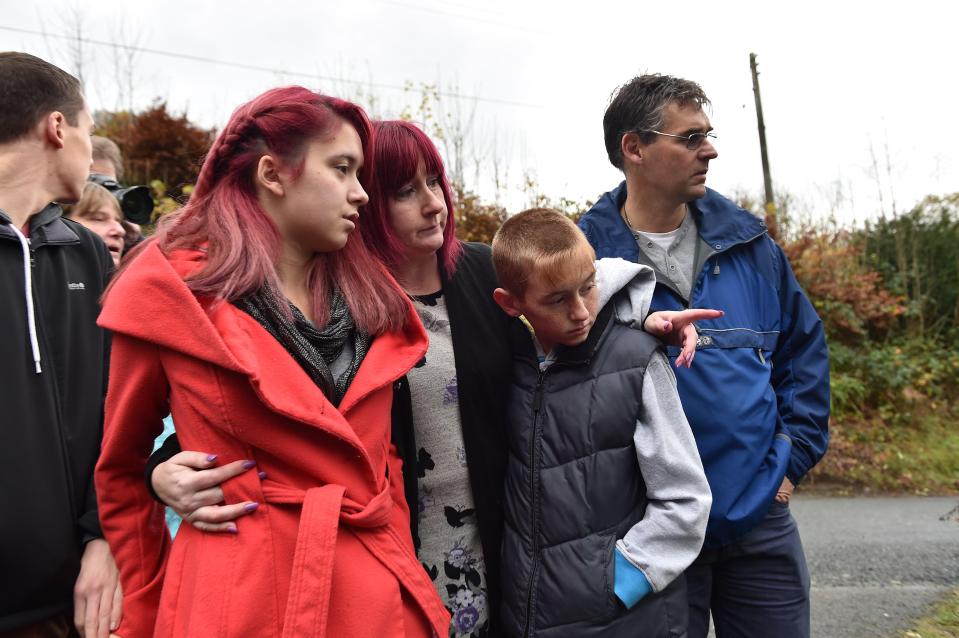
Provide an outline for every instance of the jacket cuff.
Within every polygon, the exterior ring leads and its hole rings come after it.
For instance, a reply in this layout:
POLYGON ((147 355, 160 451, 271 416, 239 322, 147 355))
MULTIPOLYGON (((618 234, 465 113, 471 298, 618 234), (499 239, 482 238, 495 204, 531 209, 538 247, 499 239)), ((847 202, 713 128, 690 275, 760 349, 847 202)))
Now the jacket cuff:
POLYGON ((628 610, 634 607, 643 597, 652 592, 651 584, 642 571, 626 559, 618 549, 614 548, 614 593, 628 610))
POLYGON ((169 435, 160 448, 154 451, 147 461, 144 470, 144 481, 148 491, 152 498, 157 502, 165 505, 155 491, 152 484, 152 475, 157 466, 167 461, 178 453, 182 451, 175 432, 169 435))
POLYGON ((798 487, 800 483, 810 469, 811 465, 805 455, 793 445, 791 451, 791 455, 788 463, 785 475, 794 486, 798 487))
POLYGON ((97 501, 92 479, 89 485, 85 509, 80 515, 76 522, 82 546, 94 539, 102 538, 103 534, 99 519, 97 501))
POLYGON ((96 530, 81 526, 81 545, 84 546, 89 542, 93 540, 102 539, 103 535, 101 529, 100 531, 98 525, 96 530))

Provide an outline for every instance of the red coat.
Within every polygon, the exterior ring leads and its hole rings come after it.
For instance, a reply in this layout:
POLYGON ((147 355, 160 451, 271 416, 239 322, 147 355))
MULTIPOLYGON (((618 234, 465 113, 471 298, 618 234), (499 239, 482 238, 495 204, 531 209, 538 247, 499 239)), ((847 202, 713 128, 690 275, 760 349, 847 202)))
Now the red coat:
POLYGON ((337 410, 281 345, 253 319, 231 305, 198 301, 181 280, 203 264, 201 252, 178 251, 169 259, 153 244, 122 274, 105 303, 98 323, 114 332, 102 454, 95 475, 103 530, 120 568, 124 594, 123 622, 116 633, 123 638, 157 636, 330 637, 446 636, 450 617, 414 553, 399 463, 389 443, 392 384, 426 354, 427 336, 416 318, 405 331, 376 338, 337 410), (143 481, 143 468, 168 410, 172 413, 182 448, 218 454, 218 463, 251 458, 269 476, 262 482, 252 470, 222 485, 227 502, 254 501, 260 509, 238 521, 238 533, 203 533, 184 523, 171 547, 160 507, 150 498, 143 481))

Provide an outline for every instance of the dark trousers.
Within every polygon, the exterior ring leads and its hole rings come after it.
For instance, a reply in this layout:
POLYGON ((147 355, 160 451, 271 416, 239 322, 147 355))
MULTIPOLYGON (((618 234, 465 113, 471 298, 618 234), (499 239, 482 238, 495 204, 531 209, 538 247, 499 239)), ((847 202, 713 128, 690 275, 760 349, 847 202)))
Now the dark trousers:
POLYGON ((706 638, 711 610, 717 638, 810 638, 809 575, 797 525, 787 506, 774 503, 765 519, 755 528, 736 542, 718 549, 705 549, 686 572, 689 607, 689 625, 688 638, 706 638))

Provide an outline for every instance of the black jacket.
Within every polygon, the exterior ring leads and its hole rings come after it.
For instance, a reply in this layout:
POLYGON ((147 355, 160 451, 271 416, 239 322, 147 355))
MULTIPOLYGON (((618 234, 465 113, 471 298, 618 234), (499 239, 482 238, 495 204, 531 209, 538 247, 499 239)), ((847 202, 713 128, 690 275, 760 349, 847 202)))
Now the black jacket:
POLYGON ((634 442, 637 415, 642 414, 642 388, 647 363, 660 346, 655 337, 612 320, 613 303, 604 306, 584 343, 573 347, 557 346, 557 361, 543 372, 528 332, 524 327, 513 327, 514 366, 508 407, 509 453, 505 492, 505 524, 502 557, 508 573, 503 580, 504 602, 500 616, 507 635, 517 637, 563 638, 567 636, 612 638, 685 636, 686 620, 685 580, 680 576, 659 593, 648 595, 628 611, 615 596, 614 546, 645 514, 648 500, 634 442))
POLYGON ((34 312, 41 371, 36 373, 30 335, 22 246, 6 214, 0 212, 0 422, 0 577, 0 633, 37 622, 72 608, 72 594, 85 541, 101 536, 93 487, 93 472, 102 439, 103 402, 106 389, 109 342, 106 332, 96 326, 100 298, 113 268, 111 257, 101 239, 79 224, 61 218, 60 208, 53 204, 31 218, 29 238, 34 312))
MULTIPOLYGON (((442 273, 444 295, 450 323, 457 379, 458 399, 467 463, 486 566, 490 614, 490 636, 501 636, 499 617, 501 599, 500 582, 500 548, 502 537, 502 501, 507 452, 505 425, 506 396, 509 385, 511 358, 508 338, 511 319, 496 305, 492 295, 497 283, 489 246, 477 243, 464 243, 464 251, 451 278, 442 273)), ((393 440, 403 461, 403 466, 414 471, 404 471, 405 492, 411 513, 411 527, 415 544, 419 547, 417 524, 418 498, 416 446, 409 387, 405 377, 396 383, 393 407, 393 440)))

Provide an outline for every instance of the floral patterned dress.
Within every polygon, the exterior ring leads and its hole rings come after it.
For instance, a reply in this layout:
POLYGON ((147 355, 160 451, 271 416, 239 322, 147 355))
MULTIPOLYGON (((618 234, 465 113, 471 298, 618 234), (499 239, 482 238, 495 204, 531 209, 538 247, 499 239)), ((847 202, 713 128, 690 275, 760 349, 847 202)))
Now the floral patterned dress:
POLYGON ((409 372, 413 419, 417 444, 419 498, 418 525, 420 541, 419 558, 452 616, 450 638, 487 636, 489 622, 486 573, 466 459, 458 401, 457 382, 450 326, 445 302, 441 293, 414 297, 414 305, 429 335, 429 349, 423 362, 409 372))

